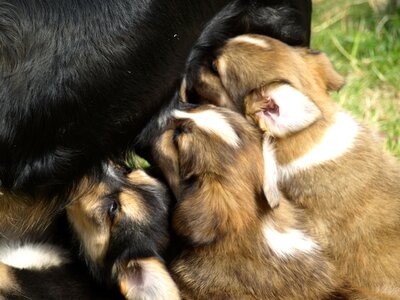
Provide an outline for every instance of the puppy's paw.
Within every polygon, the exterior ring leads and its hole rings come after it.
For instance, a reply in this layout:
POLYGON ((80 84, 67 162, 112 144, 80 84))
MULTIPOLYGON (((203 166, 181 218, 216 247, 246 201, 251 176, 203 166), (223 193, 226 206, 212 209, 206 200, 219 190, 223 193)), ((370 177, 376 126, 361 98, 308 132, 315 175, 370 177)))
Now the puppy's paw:
POLYGON ((121 292, 127 300, 152 300, 156 299, 161 300, 179 300, 180 299, 179 291, 175 283, 172 279, 165 266, 160 260, 154 257, 150 257, 148 258, 138 259, 129 261, 126 265, 120 266, 116 272, 118 273, 118 280, 121 292))

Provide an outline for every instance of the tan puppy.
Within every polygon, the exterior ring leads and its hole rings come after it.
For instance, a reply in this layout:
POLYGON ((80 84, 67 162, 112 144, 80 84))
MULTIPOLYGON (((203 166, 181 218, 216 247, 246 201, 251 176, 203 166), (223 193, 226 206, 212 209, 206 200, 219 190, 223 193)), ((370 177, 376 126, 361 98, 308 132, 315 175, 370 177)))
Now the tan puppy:
POLYGON ((192 109, 174 111, 171 124, 157 141, 154 151, 159 160, 161 167, 169 181, 178 201, 173 217, 173 226, 177 233, 187 238, 190 244, 172 264, 172 272, 184 299, 327 299, 341 284, 332 265, 328 262, 315 239, 304 227, 304 215, 283 198, 279 207, 272 211, 267 204, 263 191, 263 172, 262 133, 240 115, 229 110, 210 106, 205 106, 192 109))
MULTIPOLYGON (((340 89, 343 81, 324 54, 300 48, 292 48, 272 38, 254 35, 247 35, 232 39, 226 44, 213 64, 214 70, 204 69, 201 81, 191 93, 197 95, 196 102, 209 101, 215 104, 227 106, 243 112, 257 123, 265 133, 264 154, 265 161, 275 165, 267 178, 276 178, 275 183, 289 200, 303 208, 307 215, 307 226, 322 242, 322 247, 328 251, 342 275, 358 286, 373 290, 374 295, 383 294, 394 297, 384 299, 400 299, 400 164, 381 149, 381 145, 374 137, 373 133, 340 109, 329 97, 328 91, 340 89)), ((280 200, 276 198, 270 204, 275 205, 280 200)), ((275 185, 273 179, 266 184, 275 185)))

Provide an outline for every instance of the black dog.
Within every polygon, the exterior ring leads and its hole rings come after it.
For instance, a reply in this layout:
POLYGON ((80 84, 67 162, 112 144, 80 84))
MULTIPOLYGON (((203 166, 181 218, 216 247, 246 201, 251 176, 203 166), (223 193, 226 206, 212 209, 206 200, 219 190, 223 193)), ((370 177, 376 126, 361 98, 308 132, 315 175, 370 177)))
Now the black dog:
POLYGON ((165 104, 169 103, 180 82, 190 50, 207 22, 211 20, 201 35, 188 61, 186 81, 195 80, 199 66, 210 61, 209 57, 231 36, 249 32, 267 34, 293 45, 309 45, 311 0, 237 0, 233 1, 221 0, 154 0, 150 1, 130 0, 101 1, 89 0, 5 0, 0 2, 0 183, 4 191, 22 191, 36 194, 45 191, 61 194, 66 186, 83 176, 86 171, 109 158, 123 153, 150 119, 165 104))

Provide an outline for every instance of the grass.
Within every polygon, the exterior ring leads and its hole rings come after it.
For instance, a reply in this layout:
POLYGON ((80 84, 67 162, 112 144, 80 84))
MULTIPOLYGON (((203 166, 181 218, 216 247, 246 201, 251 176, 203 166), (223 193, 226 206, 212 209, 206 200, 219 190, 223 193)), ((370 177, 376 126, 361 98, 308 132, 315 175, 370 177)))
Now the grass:
POLYGON ((323 0, 314 0, 311 47, 322 50, 329 56, 337 70, 346 78, 347 84, 339 93, 333 94, 333 98, 347 110, 351 111, 356 117, 377 130, 384 140, 386 148, 400 159, 400 8, 380 12, 374 11, 367 1, 353 0, 339 0, 335 1, 323 0))
POLYGON ((134 169, 139 168, 146 168, 150 167, 150 165, 146 160, 132 152, 133 153, 129 153, 127 158, 126 159, 126 164, 130 167, 134 169))

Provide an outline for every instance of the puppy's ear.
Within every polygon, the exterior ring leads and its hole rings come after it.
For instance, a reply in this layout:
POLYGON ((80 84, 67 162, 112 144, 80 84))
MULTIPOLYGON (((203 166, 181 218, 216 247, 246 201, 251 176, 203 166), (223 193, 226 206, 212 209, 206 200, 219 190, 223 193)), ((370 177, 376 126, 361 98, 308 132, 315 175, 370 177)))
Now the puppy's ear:
POLYGON ((186 102, 188 101, 187 96, 187 90, 186 92, 187 87, 186 78, 183 78, 180 88, 180 97, 182 102, 186 102))
POLYGON ((195 83, 190 91, 187 90, 186 80, 184 80, 181 86, 180 93, 182 98, 184 102, 189 102, 199 104, 212 104, 218 106, 225 107, 229 108, 233 110, 237 110, 235 104, 229 96, 227 92, 221 82, 219 76, 213 73, 205 67, 201 67, 199 75, 199 80, 195 83))
POLYGON ((117 274, 118 282, 121 292, 127 300, 146 299, 152 299, 179 300, 180 297, 178 289, 163 263, 158 258, 152 257, 128 261, 130 262, 125 265, 117 267, 115 271, 117 274))
POLYGON ((320 110, 310 98, 288 84, 278 84, 268 87, 263 87, 254 91, 247 96, 245 100, 246 114, 256 121, 261 129, 268 134, 273 136, 282 138, 288 135, 305 129, 319 119, 322 115, 320 110))
MULTIPOLYGON (((226 202, 231 200, 221 185, 213 180, 201 183, 196 183, 188 189, 189 191, 184 194, 178 204, 173 216, 173 229, 179 234, 189 239, 193 244, 200 245, 209 244, 224 237, 228 230, 233 230, 229 215, 229 208, 226 202)), ((238 218, 237 222, 241 222, 238 218)))
POLYGON ((323 82, 327 91, 337 91, 341 89, 345 83, 345 81, 343 77, 337 73, 332 64, 328 58, 324 53, 317 51, 309 49, 302 53, 304 57, 307 62, 313 69, 316 73, 318 78, 320 78, 323 82))
POLYGON ((173 138, 173 131, 171 130, 162 135, 162 137, 157 141, 153 151, 153 156, 157 162, 158 166, 163 173, 175 197, 179 199, 180 185, 179 172, 179 168, 177 156, 178 156, 177 152, 175 148, 170 146, 170 142, 173 138))

